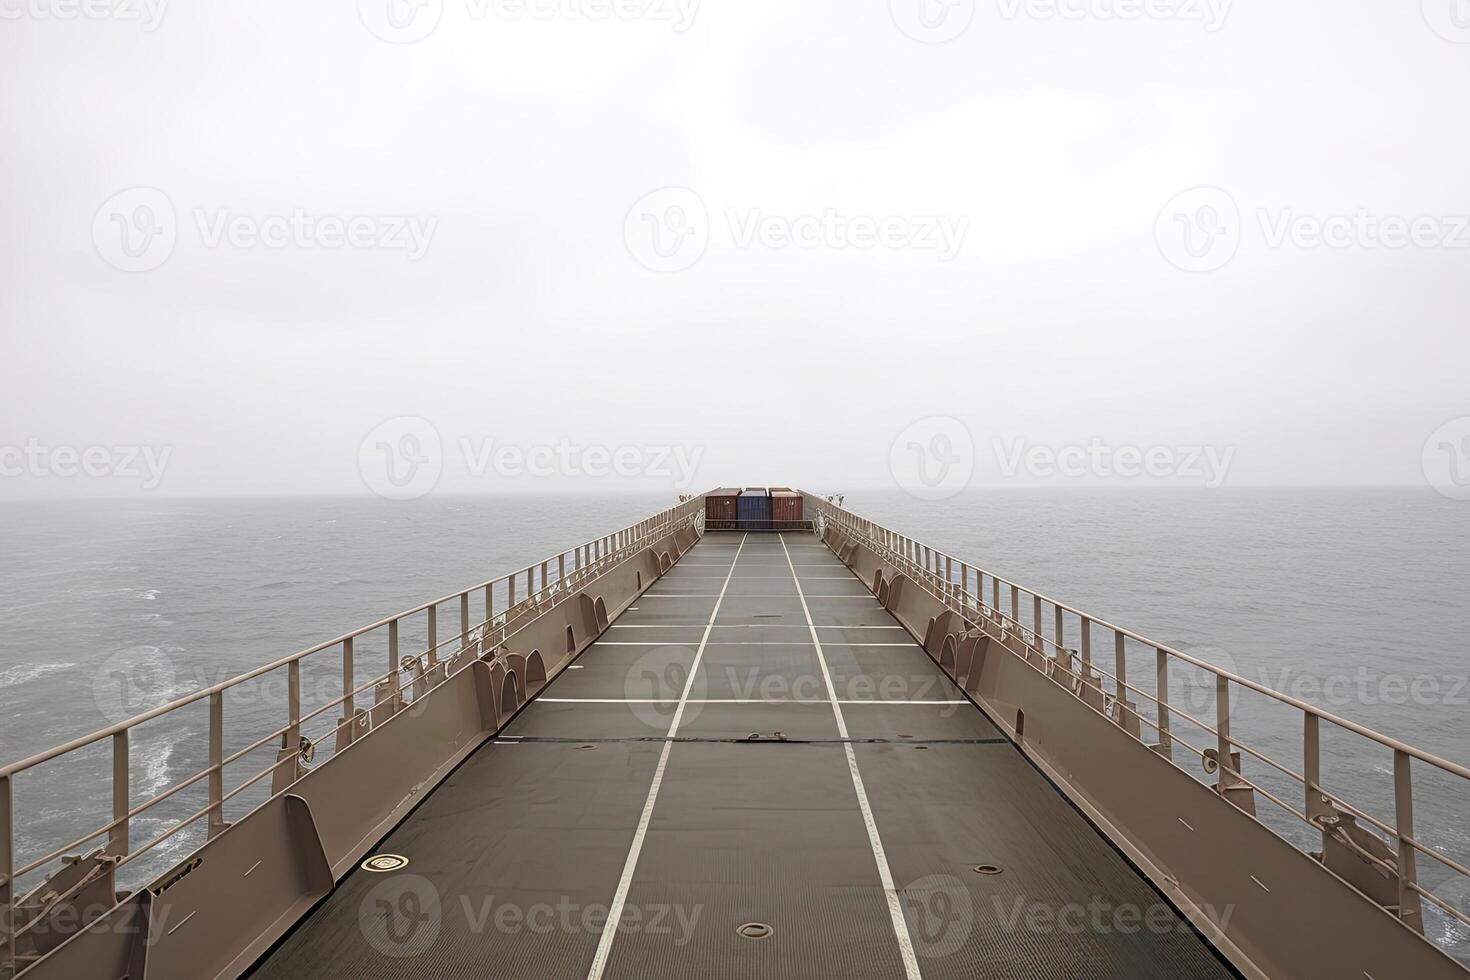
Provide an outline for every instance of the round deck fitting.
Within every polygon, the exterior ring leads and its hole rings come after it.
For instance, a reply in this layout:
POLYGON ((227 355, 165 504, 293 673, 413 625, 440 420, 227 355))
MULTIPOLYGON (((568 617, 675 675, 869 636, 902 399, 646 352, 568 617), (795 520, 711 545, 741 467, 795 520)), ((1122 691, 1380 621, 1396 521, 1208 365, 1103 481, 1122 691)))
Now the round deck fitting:
POLYGON ((736 932, 744 938, 755 939, 761 939, 766 938, 772 935, 774 930, 769 924, 752 922, 743 924, 737 928, 736 932))
POLYGON ((386 873, 399 870, 407 866, 409 862, 406 857, 394 854, 379 854, 368 858, 362 862, 360 866, 363 870, 376 873, 386 873))
POLYGON ((990 864, 981 864, 976 866, 972 869, 975 873, 990 876, 998 875, 1002 873, 1003 869, 996 865, 990 864))

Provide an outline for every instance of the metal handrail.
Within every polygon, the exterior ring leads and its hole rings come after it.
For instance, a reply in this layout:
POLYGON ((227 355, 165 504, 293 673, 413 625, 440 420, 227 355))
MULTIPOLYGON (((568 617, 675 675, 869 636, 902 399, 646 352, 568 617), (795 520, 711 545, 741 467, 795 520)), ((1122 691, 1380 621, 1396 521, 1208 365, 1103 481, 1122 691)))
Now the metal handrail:
MULTIPOLYGON (((1079 684, 1087 684, 1089 675, 1113 680, 1115 704, 1131 691, 1154 705, 1156 719, 1129 707, 1132 716, 1158 733, 1157 754, 1177 767, 1170 747, 1178 742, 1203 758, 1205 753, 1170 730, 1170 718, 1181 718, 1216 738, 1220 794, 1230 785, 1246 785, 1315 830, 1326 833, 1327 829, 1312 816, 1314 798, 1366 822, 1397 844, 1396 865, 1364 852, 1363 859, 1399 878, 1399 915, 1422 932, 1417 896, 1470 926, 1470 916, 1418 885, 1414 857, 1422 853, 1456 876, 1470 877, 1469 868, 1425 845, 1414 833, 1410 760, 1416 760, 1459 778, 1470 780, 1470 768, 1440 757, 1075 608, 855 514, 828 500, 810 497, 823 521, 829 521, 915 576, 921 585, 976 627, 995 626, 1017 632, 1029 648, 1079 684), (1323 789, 1321 782, 1318 725, 1321 720, 1370 740, 1394 752, 1394 798, 1397 826, 1393 827, 1323 789), (1304 718, 1304 773, 1299 773, 1233 737, 1229 730, 1229 687, 1232 683, 1298 710, 1304 718), (1167 665, 1172 658, 1216 676, 1216 726, 1211 726, 1168 702, 1167 665), (1238 772, 1229 758, 1236 747, 1299 783, 1309 801, 1304 813, 1238 772), (1126 644, 1129 639, 1152 649, 1158 659, 1156 695, 1142 690, 1126 680, 1126 644), (1115 638, 1116 672, 1109 672, 1090 656, 1091 627, 1113 632, 1115 638), (1061 643, 1065 612, 1077 617, 1083 648, 1081 654, 1061 643), (1031 596, 1034 622, 1028 628, 1017 616, 1022 596, 1031 596), (1056 638, 1044 635, 1042 609, 1050 605, 1055 618, 1056 638), (1011 603, 1010 614, 999 607, 1003 587, 1011 603), (990 579, 992 602, 985 601, 985 580, 990 579), (1074 658, 1081 660, 1082 672, 1073 668, 1074 658), (976 589, 969 589, 972 572, 976 589)), ((1058 684, 1056 675, 1017 653, 1031 667, 1058 684)))
MULTIPOLYGON (((298 749, 304 725, 342 705, 345 717, 336 721, 331 731, 356 723, 352 708, 356 697, 388 681, 398 697, 404 693, 403 672, 451 663, 464 652, 502 645, 539 614, 643 548, 683 527, 702 527, 703 497, 695 496, 657 514, 516 571, 430 601, 310 647, 0 768, 0 928, 0 967, 14 966, 17 940, 39 920, 20 926, 14 916, 21 898, 16 886, 24 875, 40 871, 68 853, 104 836, 116 870, 202 819, 208 818, 210 838, 223 826, 224 804, 283 766, 295 766, 294 758, 277 759, 225 792, 223 770, 284 736, 298 749), (109 739, 113 745, 111 784, 113 819, 57 849, 16 868, 14 776, 109 739), (207 699, 210 704, 210 763, 136 806, 129 799, 129 733, 133 728, 207 699), (223 696, 227 691, 284 667, 290 669, 289 717, 284 724, 227 757, 223 752, 223 696), (129 825, 140 816, 203 780, 209 780, 209 804, 190 816, 173 819, 145 844, 129 846, 129 825), (342 651, 342 693, 304 714, 301 710, 301 664, 306 658, 331 650, 342 651), (354 683, 354 639, 388 628, 388 669, 362 684, 354 683), (400 659, 397 650, 399 623, 426 612, 428 639, 425 649, 400 659), (459 631, 442 640, 436 635, 439 606, 459 600, 461 621, 459 631), (485 618, 472 622, 468 612, 471 596, 484 597, 485 618), (457 651, 446 661, 438 660, 440 650, 457 651), (496 596, 503 595, 506 608, 495 610, 496 596), (524 581, 524 595, 517 598, 517 583, 524 581)), ((417 696, 422 697, 450 681, 450 667, 417 696)), ((287 790, 272 789, 249 813, 287 790)), ((329 764, 336 752, 318 764, 329 764)))
MULTIPOLYGON (((340 645, 345 642, 445 603, 518 579, 551 561, 593 547, 650 524, 664 515, 689 507, 686 503, 679 508, 672 508, 646 521, 633 524, 541 562, 526 566, 516 571, 440 597, 300 651, 137 715, 19 761, 0 767, 0 778, 13 775, 151 720, 307 657, 340 645)), ((597 560, 607 557, 604 551, 597 560)))

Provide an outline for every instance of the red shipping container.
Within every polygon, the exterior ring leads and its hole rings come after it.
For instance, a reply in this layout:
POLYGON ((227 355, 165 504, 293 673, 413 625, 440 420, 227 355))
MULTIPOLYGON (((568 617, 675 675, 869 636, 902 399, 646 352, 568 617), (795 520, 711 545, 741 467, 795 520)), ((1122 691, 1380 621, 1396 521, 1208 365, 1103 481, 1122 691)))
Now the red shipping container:
POLYGON ((774 520, 778 522, 798 522, 802 520, 803 504, 803 499, 800 494, 790 491, 772 491, 772 515, 774 520))
POLYGON ((732 527, 737 519, 737 501, 740 493, 739 489, 723 488, 708 493, 705 498, 706 514, 706 527, 732 527))

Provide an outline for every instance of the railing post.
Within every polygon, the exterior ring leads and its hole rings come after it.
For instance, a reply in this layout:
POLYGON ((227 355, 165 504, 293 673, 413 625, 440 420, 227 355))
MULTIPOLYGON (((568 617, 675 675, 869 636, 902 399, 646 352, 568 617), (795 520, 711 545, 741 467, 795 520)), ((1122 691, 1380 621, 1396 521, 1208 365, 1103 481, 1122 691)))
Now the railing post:
MULTIPOLYGON (((1115 697, 1121 702, 1127 702, 1127 679, 1126 638, 1122 633, 1115 630, 1115 663, 1114 667, 1116 692, 1115 697)), ((1121 723, 1125 707, 1120 706, 1119 718, 1121 723)))
POLYGON ((1033 636, 1034 646, 1037 652, 1044 656, 1044 646, 1042 640, 1042 601, 1040 595, 1033 595, 1033 636))
POLYGON ((354 641, 351 636, 344 640, 342 650, 342 670, 344 699, 342 705, 342 715, 350 730, 355 710, 355 686, 354 641))
POLYGON ((1319 818, 1330 814, 1333 810, 1325 800, 1321 785, 1320 756, 1320 733, 1318 716, 1309 711, 1303 714, 1304 721, 1303 736, 1303 777, 1305 796, 1305 805, 1304 812, 1309 822, 1315 824, 1319 818))
POLYGON ((1394 769, 1399 917, 1408 926, 1418 932, 1423 933, 1422 901, 1417 890, 1416 853, 1410 841, 1414 836, 1413 808, 1410 755, 1401 750, 1394 750, 1394 769))
POLYGON ((209 759, 210 773, 208 781, 209 807, 207 836, 211 839, 224 829, 222 804, 223 796, 223 692, 217 691, 209 696, 209 759))
POLYGON ((390 689, 390 694, 396 695, 400 687, 399 664, 399 622, 396 618, 388 623, 389 634, 388 643, 388 669, 386 678, 390 689))
MULTIPOLYGON (((516 577, 513 573, 506 578, 508 586, 507 611, 516 604, 516 577)), ((487 589, 487 621, 491 618, 489 604, 490 604, 489 593, 487 589)))
POLYGON ((130 780, 129 729, 123 729, 112 736, 112 795, 114 827, 109 832, 109 852, 119 857, 126 856, 130 849, 130 780))
POLYGON ((460 594, 460 636, 456 649, 456 653, 467 648, 469 644, 470 620, 470 599, 469 592, 460 594))
MULTIPOLYGON (((494 609, 493 598, 494 582, 485 586, 484 607, 484 621, 487 625, 494 619, 494 609)), ((514 575, 506 579, 509 583, 509 592, 507 608, 514 604, 514 575)))
POLYGON ((1163 649, 1156 649, 1157 717, 1159 738, 1157 751, 1172 762, 1172 740, 1170 736, 1168 665, 1168 656, 1163 649))
POLYGON ((1232 765, 1232 747, 1230 737, 1229 698, 1229 679, 1222 675, 1216 674, 1215 696, 1216 702, 1217 756, 1219 778, 1216 791, 1223 797, 1229 785, 1234 785, 1235 772, 1232 765))
POLYGON ((1010 583, 1011 615, 1011 620, 1015 627, 1019 629, 1019 591, 1015 583, 1010 583))
POLYGON ((558 587, 564 587, 566 575, 566 566, 565 553, 558 556, 558 587))
POLYGON ((288 716, 287 747, 300 751, 301 689, 301 666, 300 659, 290 661, 288 668, 288 716))
MULTIPOLYGON (((1064 631, 1064 616, 1062 608, 1058 605, 1054 604, 1055 653, 1059 658, 1065 648, 1064 631)), ((1071 667, 1070 661, 1067 665, 1069 672, 1071 667)))
POLYGON ((0 967, 6 967, 6 975, 13 975, 15 967, 14 947, 10 939, 13 932, 13 909, 15 890, 12 878, 15 865, 12 785, 10 776, 0 776, 0 948, 3 952, 4 959, 0 961, 0 967))
POLYGON ((437 604, 431 604, 427 610, 427 662, 430 667, 436 666, 439 662, 438 649, 437 604))

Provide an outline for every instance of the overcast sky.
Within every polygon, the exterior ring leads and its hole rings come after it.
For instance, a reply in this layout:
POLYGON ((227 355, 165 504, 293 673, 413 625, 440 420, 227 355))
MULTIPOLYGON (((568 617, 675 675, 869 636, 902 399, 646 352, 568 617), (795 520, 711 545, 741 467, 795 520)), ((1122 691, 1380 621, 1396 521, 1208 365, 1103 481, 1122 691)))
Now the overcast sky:
POLYGON ((1023 0, 361 0, 174 3, 143 0, 0 0, 0 497, 480 491, 778 483, 819 489, 955 481, 976 485, 1424 483, 1470 476, 1470 125, 1470 5, 1463 0, 1251 0, 1023 0))

